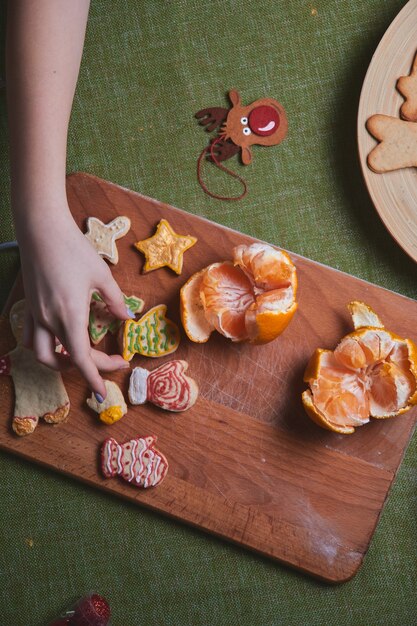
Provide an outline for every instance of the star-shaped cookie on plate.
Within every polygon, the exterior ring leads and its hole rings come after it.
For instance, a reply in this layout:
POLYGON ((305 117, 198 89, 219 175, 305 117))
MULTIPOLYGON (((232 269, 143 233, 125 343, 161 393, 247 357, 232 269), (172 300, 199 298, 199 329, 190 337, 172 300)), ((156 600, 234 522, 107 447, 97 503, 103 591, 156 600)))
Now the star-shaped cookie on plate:
POLYGON ((95 248, 99 255, 103 257, 113 264, 117 264, 119 259, 118 252, 115 241, 121 238, 129 231, 131 224, 130 219, 124 216, 119 216, 107 224, 105 224, 97 218, 91 216, 87 220, 87 231, 85 235, 90 242, 95 248))
POLYGON ((145 255, 146 261, 143 270, 146 273, 157 269, 166 266, 173 270, 175 273, 180 274, 183 266, 183 253, 197 242, 197 238, 189 235, 180 235, 174 232, 167 220, 162 219, 159 223, 155 234, 150 238, 134 243, 135 247, 145 255))

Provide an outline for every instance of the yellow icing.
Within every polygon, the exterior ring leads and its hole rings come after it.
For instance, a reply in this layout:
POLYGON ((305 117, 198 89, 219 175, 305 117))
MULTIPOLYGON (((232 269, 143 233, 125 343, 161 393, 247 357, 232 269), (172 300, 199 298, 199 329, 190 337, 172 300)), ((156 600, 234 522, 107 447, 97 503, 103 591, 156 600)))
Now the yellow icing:
POLYGON ((121 406, 110 406, 109 408, 99 413, 100 420, 106 424, 110 425, 121 419, 124 415, 121 406))

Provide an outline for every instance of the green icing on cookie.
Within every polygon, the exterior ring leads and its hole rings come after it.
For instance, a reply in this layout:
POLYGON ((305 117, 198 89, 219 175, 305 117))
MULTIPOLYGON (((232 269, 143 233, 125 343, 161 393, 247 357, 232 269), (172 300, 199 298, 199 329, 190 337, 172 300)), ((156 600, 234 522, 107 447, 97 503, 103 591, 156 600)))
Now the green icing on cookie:
POLYGON ((166 305, 158 305, 146 313, 139 321, 129 320, 125 324, 123 357, 129 361, 135 353, 150 357, 159 357, 171 353, 176 350, 179 344, 180 338, 178 327, 170 320, 165 317, 166 305))
MULTIPOLYGON (((98 344, 108 332, 115 334, 119 329, 123 322, 114 317, 109 311, 105 303, 98 292, 93 292, 90 305, 89 320, 89 334, 94 345, 98 344)), ((144 300, 135 296, 124 296, 124 300, 127 307, 134 313, 138 313, 142 311, 144 306, 144 300)))

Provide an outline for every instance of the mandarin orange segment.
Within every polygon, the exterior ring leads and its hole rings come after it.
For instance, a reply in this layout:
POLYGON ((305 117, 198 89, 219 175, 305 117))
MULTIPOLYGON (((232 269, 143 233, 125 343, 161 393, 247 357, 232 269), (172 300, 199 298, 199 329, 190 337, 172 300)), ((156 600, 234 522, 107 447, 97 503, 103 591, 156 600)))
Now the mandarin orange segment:
POLYGON ((195 274, 181 290, 181 313, 184 329, 191 340, 200 342, 206 341, 213 328, 234 342, 247 341, 257 344, 266 343, 273 340, 283 332, 290 322, 297 308, 295 298, 297 286, 296 269, 287 253, 262 243, 257 243, 250 245, 240 245, 233 250, 233 263, 228 261, 213 264, 195 274))
POLYGON ((320 411, 314 404, 310 390, 306 390, 302 395, 302 400, 304 408, 308 416, 317 424, 323 428, 342 434, 351 434, 355 431, 354 426, 343 425, 339 425, 331 421, 323 414, 320 411))
POLYGON ((245 325, 245 311, 255 301, 250 281, 242 271, 231 263, 225 262, 209 266, 203 276, 200 288, 200 295, 207 321, 219 332, 234 341, 240 341, 245 339, 247 335, 245 325))
POLYGON ((288 254, 281 250, 277 250, 265 244, 260 243, 256 243, 249 246, 243 245, 237 246, 234 250, 234 263, 240 267, 251 279, 255 284, 256 288, 263 292, 290 286, 294 280, 295 268, 288 254))
POLYGON ((323 427, 338 433, 349 434, 353 433, 356 427, 368 422, 370 418, 389 418, 403 413, 417 403, 417 348, 411 340, 402 338, 383 328, 381 320, 368 305, 355 301, 348 306, 356 329, 341 340, 334 351, 317 349, 307 367, 304 377, 310 388, 302 394, 303 405, 310 418, 323 427), (368 322, 373 325, 366 326, 368 322))
POLYGON ((384 362, 375 367, 371 373, 370 402, 370 410, 373 416, 379 418, 393 415, 407 404, 408 399, 414 390, 412 381, 404 370, 396 364, 388 362, 384 362))

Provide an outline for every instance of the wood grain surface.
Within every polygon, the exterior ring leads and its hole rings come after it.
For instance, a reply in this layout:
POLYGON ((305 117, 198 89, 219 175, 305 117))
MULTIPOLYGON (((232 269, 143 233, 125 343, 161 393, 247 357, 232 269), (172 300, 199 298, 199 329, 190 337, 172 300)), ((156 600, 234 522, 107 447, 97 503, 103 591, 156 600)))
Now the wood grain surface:
POLYGON ((417 0, 410 0, 393 21, 378 45, 367 72, 362 88, 358 113, 358 122, 357 129, 360 160, 365 182, 375 207, 388 230, 397 242, 413 259, 417 262, 417 173, 416 168, 407 168, 381 174, 373 172, 367 165, 367 156, 378 142, 370 135, 365 126, 367 119, 375 114, 382 114, 400 118, 400 108, 405 100, 395 87, 399 77, 409 75, 417 49, 417 0))
MULTIPOLYGON (((10 430, 14 399, 11 380, 0 376, 0 448, 78 479, 99 488, 196 526, 330 582, 342 582, 353 576, 361 564, 416 421, 416 410, 391 420, 373 421, 348 437, 319 429, 304 413, 301 402, 302 378, 306 363, 316 347, 333 348, 342 335, 351 330, 346 304, 355 298, 368 302, 378 313, 388 328, 403 336, 415 338, 416 302, 291 253, 299 276, 299 309, 289 327, 279 339, 265 346, 233 344, 215 332, 206 344, 192 344, 182 332, 182 342, 174 356, 189 361, 189 374, 197 380, 201 395, 192 409, 182 414, 170 414, 150 405, 129 408, 128 415, 112 426, 103 425, 85 403, 90 390, 75 370, 63 376, 71 401, 69 422, 54 426, 41 422, 33 435, 19 438, 10 430), (165 481, 156 489, 140 490, 119 479, 104 479, 99 472, 99 447, 106 437, 113 436, 119 441, 155 433, 160 450, 168 457, 170 468, 165 481)), ((68 197, 72 213, 83 231, 87 216, 97 216, 106 223, 118 215, 127 215, 133 223, 130 232, 117 242, 121 261, 111 269, 123 292, 143 297, 146 310, 159 303, 168 304, 168 316, 179 324, 179 289, 191 274, 212 262, 231 258, 233 245, 254 241, 249 237, 83 173, 68 177, 68 197), (142 275, 144 257, 133 248, 134 242, 152 235, 160 218, 166 218, 178 233, 195 235, 199 242, 184 254, 184 270, 179 277, 166 268, 142 275)), ((0 355, 14 346, 6 316, 1 320, 0 355)), ((173 357, 151 360, 136 355, 131 363, 151 369, 173 357)), ((120 384, 127 397, 129 372, 119 372, 108 376, 120 384)), ((9 299, 4 315, 23 291, 18 281, 9 299)), ((108 338, 99 346, 108 351, 116 350, 113 338, 108 338)))

